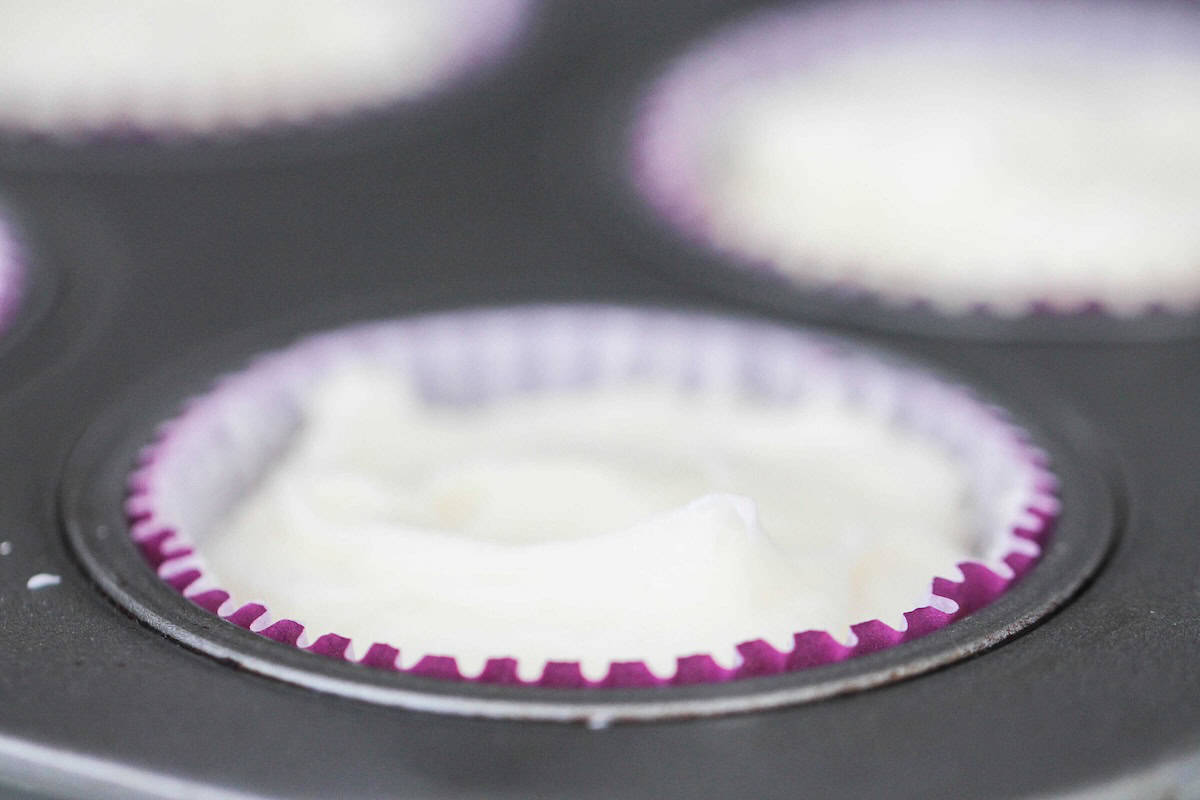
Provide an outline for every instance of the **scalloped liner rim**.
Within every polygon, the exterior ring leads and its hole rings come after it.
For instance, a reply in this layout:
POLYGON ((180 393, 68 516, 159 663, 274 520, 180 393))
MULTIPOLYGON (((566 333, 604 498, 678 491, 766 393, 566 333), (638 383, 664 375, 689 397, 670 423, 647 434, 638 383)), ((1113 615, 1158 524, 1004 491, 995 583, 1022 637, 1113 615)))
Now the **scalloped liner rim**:
MULTIPOLYGON (((506 685, 580 689, 658 687, 717 683, 779 674, 837 662, 900 645, 944 627, 988 605, 1034 567, 1058 517, 1057 479, 1048 467, 1047 455, 1032 443, 1027 433, 1011 422, 1005 409, 980 402, 971 391, 960 385, 950 385, 1008 435, 1035 476, 1011 529, 1013 547, 995 564, 970 559, 956 564, 962 580, 934 577, 928 604, 903 613, 905 626, 900 630, 876 618, 852 625, 848 641, 840 642, 828 631, 809 630, 793 634, 792 650, 781 650, 761 638, 736 644, 731 664, 725 665, 708 653, 679 657, 673 675, 657 675, 644 661, 612 661, 602 679, 587 678, 578 661, 547 661, 536 679, 523 678, 517 659, 510 657, 489 658, 476 676, 464 673, 451 655, 422 654, 404 666, 398 648, 382 642, 372 643, 360 657, 353 651, 351 639, 329 631, 311 638, 302 623, 288 618, 274 619, 265 605, 254 602, 237 604, 225 590, 212 585, 187 538, 155 517, 152 475, 175 431, 203 414, 226 382, 251 372, 269 368, 306 346, 330 348, 330 337, 373 324, 368 322, 310 334, 287 346, 255 357, 246 367, 217 377, 208 392, 184 400, 180 414, 161 423, 154 439, 139 451, 137 466, 128 477, 125 512, 136 547, 159 577, 182 596, 227 622, 271 640, 328 658, 443 680, 506 685)), ((408 319, 462 316, 451 312, 408 319)), ((709 316, 670 314, 666 316, 699 318, 709 316)), ((595 306, 557 307, 575 310, 595 306)))

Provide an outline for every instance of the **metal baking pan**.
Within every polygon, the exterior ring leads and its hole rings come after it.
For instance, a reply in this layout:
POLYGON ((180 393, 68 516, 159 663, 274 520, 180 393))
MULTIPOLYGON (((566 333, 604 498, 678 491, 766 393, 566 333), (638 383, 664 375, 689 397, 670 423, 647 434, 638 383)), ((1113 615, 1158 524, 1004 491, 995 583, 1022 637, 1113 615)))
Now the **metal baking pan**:
MULTIPOLYGON (((815 313, 672 276, 590 216, 596 199, 586 180, 554 166, 553 147, 569 147, 563 108, 600 120, 612 89, 590 76, 657 53, 731 10, 731 3, 549 5, 559 41, 511 92, 464 124, 392 131, 331 145, 311 138, 276 159, 264 139, 177 150, 181 161, 40 149, 36 158, 0 153, 0 197, 20 232, 34 281, 24 309, 0 348, 0 539, 12 544, 0 567, 0 795, 83 797, 332 796, 475 797, 1155 797, 1200 796, 1200 553, 1193 477, 1200 472, 1200 345, 1183 328, 1164 338, 965 337, 867 325, 852 315, 815 313), (588 724, 490 719, 416 710, 380 697, 402 690, 455 695, 454 687, 412 684, 228 632, 161 586, 132 558, 117 505, 133 451, 159 418, 252 353, 346 321, 473 306, 572 300, 679 306, 824 326, 965 379, 1008 408, 1046 444, 1063 479, 1064 523, 1045 562, 996 605, 931 637, 850 664, 696 690, 699 699, 759 698, 813 686, 767 708, 731 707, 714 716, 588 724), (59 584, 31 591, 25 582, 38 572, 61 576, 59 584), (1019 618, 1030 624, 999 642, 992 635, 1019 618), (954 653, 918 673, 911 666, 935 653, 954 653), (887 675, 864 689, 846 677, 887 675)), ((633 689, 607 698, 564 698, 567 703, 652 703, 633 689)), ((520 688, 497 696, 521 704, 520 688)))

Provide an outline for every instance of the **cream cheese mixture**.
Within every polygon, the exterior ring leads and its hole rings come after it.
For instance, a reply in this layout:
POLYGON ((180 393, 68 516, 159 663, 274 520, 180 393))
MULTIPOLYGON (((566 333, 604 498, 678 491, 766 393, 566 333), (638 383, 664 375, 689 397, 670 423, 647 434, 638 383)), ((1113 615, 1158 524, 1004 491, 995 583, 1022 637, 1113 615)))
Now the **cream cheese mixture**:
POLYGON ((803 401, 773 402, 728 392, 693 392, 656 382, 515 395, 468 407, 423 403, 401 373, 362 365, 338 370, 320 381, 304 400, 300 427, 279 460, 214 529, 196 537, 212 579, 240 602, 263 601, 276 616, 301 620, 311 632, 334 632, 354 638, 360 654, 372 641, 395 643, 405 666, 428 654, 455 656, 466 675, 477 674, 488 657, 517 657, 525 678, 535 678, 547 660, 581 660, 586 676, 602 677, 609 661, 642 659, 661 674, 672 674, 676 657, 706 652, 731 666, 736 643, 760 637, 789 650, 794 632, 826 628, 845 640, 850 624, 878 617, 902 627, 900 612, 927 603, 933 575, 956 576, 955 562, 982 555, 964 468, 939 444, 833 395, 810 394, 803 401))

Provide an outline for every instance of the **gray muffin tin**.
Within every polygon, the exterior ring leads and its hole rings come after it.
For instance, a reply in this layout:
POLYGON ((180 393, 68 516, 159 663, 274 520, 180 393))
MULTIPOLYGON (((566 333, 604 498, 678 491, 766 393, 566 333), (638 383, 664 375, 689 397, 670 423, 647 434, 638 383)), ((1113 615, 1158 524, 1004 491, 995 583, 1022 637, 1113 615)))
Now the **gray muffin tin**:
POLYGON ((1200 797, 1200 525, 1194 475, 1200 474, 1200 350, 1189 319, 1167 331, 1099 322, 1102 341, 1057 327, 948 336, 933 317, 895 324, 813 298, 792 304, 724 290, 661 267, 685 257, 642 232, 652 227, 621 199, 595 143, 632 78, 698 30, 735 10, 729 2, 544 3, 536 34, 507 67, 442 99, 426 125, 396 119, 211 142, 99 142, 74 147, 10 139, 0 145, 0 195, 24 242, 33 281, 28 300, 0 347, 0 536, 11 545, 0 571, 0 795, 104 798, 244 796, 533 797, 1200 797), (179 403, 255 352, 343 322, 445 308, 571 300, 697 308, 827 328, 935 366, 1005 406, 1050 449, 1063 482, 1064 516, 1045 561, 995 605, 930 637, 860 659, 788 675, 699 688, 588 693, 463 686, 372 671, 286 649, 208 617, 158 583, 128 542, 119 502, 134 450, 179 403), (415 711, 387 698, 406 693, 589 705, 705 702, 680 718, 597 724, 507 721, 415 711), (25 582, 38 572, 61 576, 59 584, 31 591, 25 582), (790 693, 787 703, 752 712, 756 699, 790 693))

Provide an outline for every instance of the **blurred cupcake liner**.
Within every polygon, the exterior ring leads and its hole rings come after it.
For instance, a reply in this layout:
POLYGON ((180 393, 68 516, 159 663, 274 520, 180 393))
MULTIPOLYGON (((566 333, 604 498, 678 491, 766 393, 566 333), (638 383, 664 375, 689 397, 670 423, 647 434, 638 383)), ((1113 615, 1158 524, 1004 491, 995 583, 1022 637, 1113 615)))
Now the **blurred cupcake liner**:
POLYGON ((534 307, 447 313, 402 320, 367 323, 307 337, 290 347, 258 357, 245 370, 221 377, 211 392, 188 400, 181 415, 161 425, 157 438, 143 450, 130 480, 126 510, 135 543, 161 578, 193 602, 233 624, 279 642, 367 666, 451 680, 558 687, 637 687, 719 682, 814 667, 895 646, 937 630, 991 602, 1034 566, 1058 515, 1057 485, 1044 453, 998 408, 978 402, 967 389, 832 339, 759 323, 680 313, 587 305, 534 307), (589 679, 578 661, 547 661, 534 681, 509 654, 496 653, 478 674, 464 674, 452 654, 405 654, 403 667, 399 656, 405 642, 355 642, 334 632, 314 631, 251 598, 235 598, 211 575, 193 537, 220 517, 271 466, 301 421, 297 400, 331 370, 349 362, 385 366, 410 377, 422 397, 433 403, 487 400, 516 394, 604 386, 649 376, 700 390, 713 386, 740 387, 774 400, 794 399, 807 389, 836 390, 847 403, 883 413, 897 424, 940 443, 965 467, 978 521, 988 536, 981 559, 959 563, 956 575, 931 577, 927 604, 903 612, 906 625, 895 628, 875 618, 853 625, 847 642, 822 629, 796 632, 790 649, 779 649, 762 639, 737 643, 733 659, 706 653, 678 658, 674 674, 657 674, 643 661, 612 661, 602 679, 589 679))
MULTIPOLYGON (((772 291, 800 292, 842 303, 864 301, 888 309, 935 312, 955 317, 977 315, 1009 321, 1032 315, 1129 317, 1193 312, 1200 308, 1200 284, 1192 261, 1200 261, 1200 243, 1185 263, 1163 261, 1152 250, 1152 233, 1146 233, 1146 251, 1128 271, 1108 257, 1078 274, 1058 274, 1041 258, 998 260, 994 276, 989 274, 990 263, 971 260, 957 265, 961 279, 953 287, 926 273, 920 260, 901 258, 894 276, 848 249, 843 257, 807 249, 803 242, 791 253, 781 245, 744 240, 741 233, 721 229, 720 214, 701 175, 714 126, 728 120, 740 91, 819 71, 831 60, 853 53, 871 54, 899 42, 926 43, 931 51, 964 52, 992 43, 1025 46, 1039 42, 1089 55, 1093 61, 1131 56, 1130 75, 1149 62, 1200 64, 1200 15, 1182 3, 1154 3, 1009 0, 1005 2, 914 0, 896 3, 851 0, 844 2, 771 7, 728 22, 666 62, 643 87, 628 130, 628 171, 633 190, 660 222, 714 258, 696 269, 726 271, 732 276, 768 280, 772 291), (1013 260, 1034 281, 1029 285, 1006 284, 1013 260)), ((1018 242, 1037 238, 1013 233, 1009 238, 1018 242)))
POLYGON ((537 0, 434 1, 329 3, 323 19, 320 5, 271 4, 260 0, 223 9, 211 4, 165 4, 152 14, 140 4, 96 5, 92 13, 55 0, 9 15, 8 31, 21 39, 0 50, 0 131, 18 135, 64 139, 99 136, 136 139, 237 133, 281 125, 308 123, 425 100, 495 63, 517 43, 537 0))
POLYGON ((16 315, 24 297, 26 281, 25 267, 16 237, 0 209, 0 336, 11 324, 16 315))

